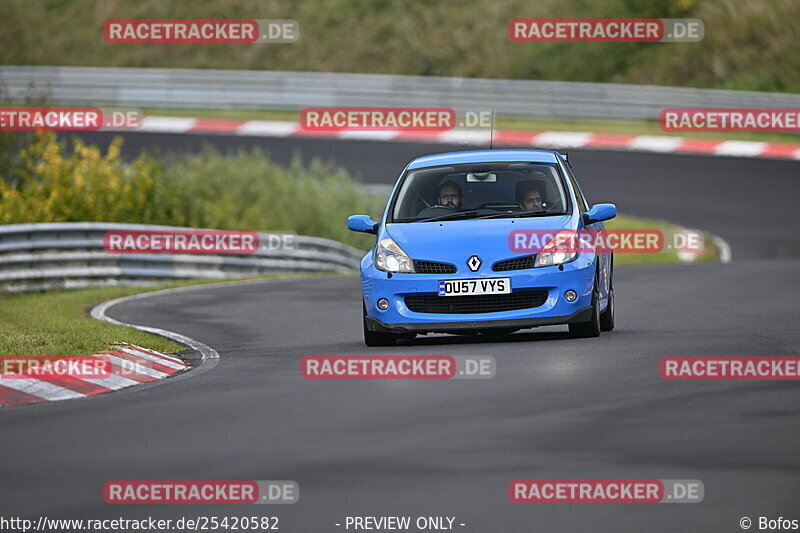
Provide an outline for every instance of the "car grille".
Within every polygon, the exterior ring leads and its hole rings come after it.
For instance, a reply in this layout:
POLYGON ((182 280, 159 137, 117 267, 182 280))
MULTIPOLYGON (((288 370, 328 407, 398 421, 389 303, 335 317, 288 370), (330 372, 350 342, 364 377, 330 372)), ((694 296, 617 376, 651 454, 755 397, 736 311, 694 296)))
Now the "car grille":
POLYGON ((429 261, 414 261, 415 272, 422 274, 449 274, 456 273, 457 271, 456 267, 452 264, 429 261))
POLYGON ((494 272, 518 270, 532 268, 534 267, 536 255, 528 255, 500 261, 493 264, 492 269, 494 272))
POLYGON ((489 295, 476 295, 443 297, 436 294, 428 294, 410 295, 405 297, 405 303, 410 311, 421 313, 460 314, 472 314, 498 312, 534 308, 542 305, 547 301, 548 292, 544 290, 534 290, 532 291, 517 291, 509 294, 489 295))

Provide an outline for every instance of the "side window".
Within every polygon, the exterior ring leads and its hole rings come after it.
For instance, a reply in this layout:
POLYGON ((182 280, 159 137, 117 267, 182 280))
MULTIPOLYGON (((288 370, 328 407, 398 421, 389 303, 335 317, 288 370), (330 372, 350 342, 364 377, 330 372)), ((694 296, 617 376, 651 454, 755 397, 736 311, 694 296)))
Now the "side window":
POLYGON ((580 211, 583 213, 588 211, 588 206, 586 201, 567 163, 562 165, 565 170, 569 180, 572 187, 575 192, 578 202, 580 211))

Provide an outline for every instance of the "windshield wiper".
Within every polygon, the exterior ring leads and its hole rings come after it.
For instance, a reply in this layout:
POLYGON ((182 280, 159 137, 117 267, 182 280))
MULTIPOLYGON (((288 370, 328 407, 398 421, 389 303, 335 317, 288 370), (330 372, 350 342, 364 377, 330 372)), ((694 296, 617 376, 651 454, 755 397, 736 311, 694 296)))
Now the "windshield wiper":
POLYGON ((564 215, 564 213, 545 211, 527 211, 518 213, 513 216, 518 217, 526 217, 547 216, 557 216, 564 215))
POLYGON ((470 211, 458 212, 412 221, 415 222, 427 222, 452 219, 456 219, 462 217, 466 217, 472 220, 499 218, 505 217, 510 218, 534 217, 545 216, 563 215, 563 213, 553 213, 545 211, 532 211, 516 212, 510 211, 493 213, 477 216, 473 215, 479 215, 480 211, 476 210, 470 211))
POLYGON ((479 211, 466 211, 462 212, 458 212, 450 213, 443 215, 413 221, 416 222, 428 222, 441 220, 452 219, 464 216, 470 217, 470 216, 479 214, 479 211))
POLYGON ((478 217, 475 217, 475 219, 482 219, 501 218, 505 217, 510 218, 531 217, 555 215, 557 213, 552 213, 544 211, 533 211, 515 212, 509 211, 507 212, 502 212, 494 213, 478 217))

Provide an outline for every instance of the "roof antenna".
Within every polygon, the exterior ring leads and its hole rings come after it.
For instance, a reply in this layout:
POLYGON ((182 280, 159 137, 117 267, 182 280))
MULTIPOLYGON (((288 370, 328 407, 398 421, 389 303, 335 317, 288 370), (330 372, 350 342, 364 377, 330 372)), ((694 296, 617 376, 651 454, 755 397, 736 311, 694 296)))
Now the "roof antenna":
POLYGON ((494 149, 493 148, 493 134, 495 119, 495 113, 493 108, 491 111, 491 116, 490 137, 490 150, 494 149))

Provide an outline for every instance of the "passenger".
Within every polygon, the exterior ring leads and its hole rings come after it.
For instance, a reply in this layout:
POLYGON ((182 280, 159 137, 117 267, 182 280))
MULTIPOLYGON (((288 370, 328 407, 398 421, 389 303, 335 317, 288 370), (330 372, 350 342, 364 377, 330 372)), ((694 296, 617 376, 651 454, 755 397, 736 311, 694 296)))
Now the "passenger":
POLYGON ((516 192, 516 200, 520 208, 524 211, 544 211, 544 202, 543 187, 538 181, 531 181, 518 182, 516 192))

